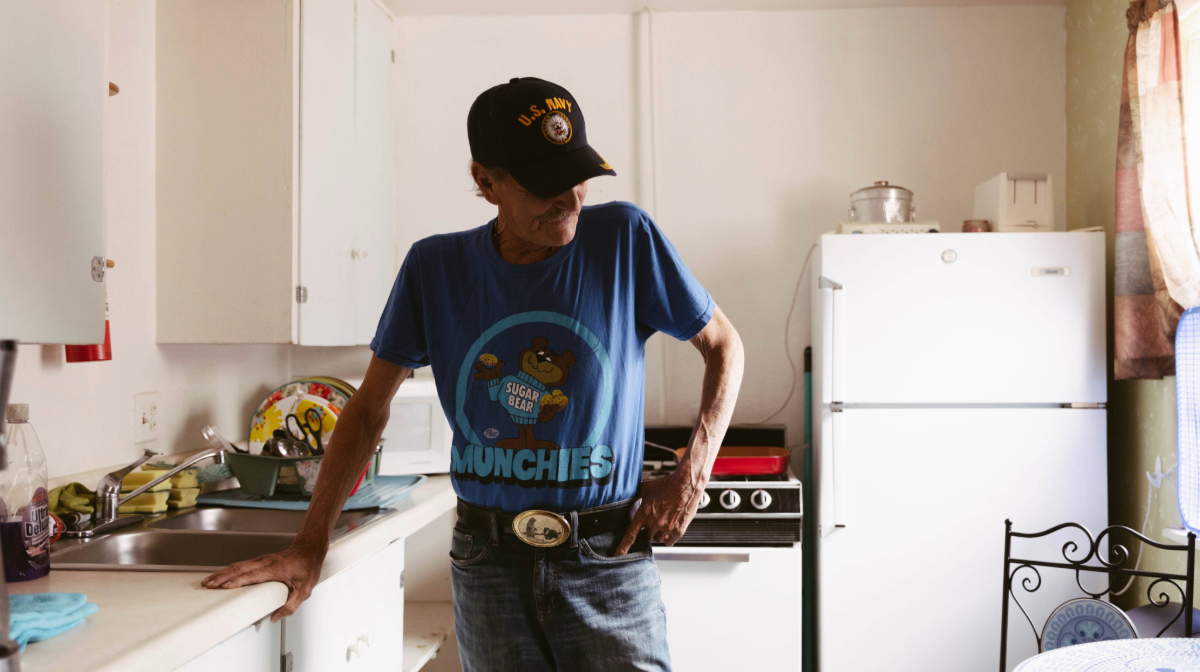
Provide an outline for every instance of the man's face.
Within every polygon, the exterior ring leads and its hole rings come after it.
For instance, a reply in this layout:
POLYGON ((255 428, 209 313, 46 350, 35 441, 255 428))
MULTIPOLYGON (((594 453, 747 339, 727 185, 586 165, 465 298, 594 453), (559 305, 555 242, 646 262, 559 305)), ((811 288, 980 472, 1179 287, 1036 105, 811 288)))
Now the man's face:
POLYGON ((525 190, 508 174, 496 182, 491 194, 485 193, 487 200, 498 206, 502 219, 515 235, 531 245, 555 247, 560 247, 570 242, 574 237, 580 211, 587 193, 587 182, 582 182, 564 193, 552 198, 541 198, 525 190))

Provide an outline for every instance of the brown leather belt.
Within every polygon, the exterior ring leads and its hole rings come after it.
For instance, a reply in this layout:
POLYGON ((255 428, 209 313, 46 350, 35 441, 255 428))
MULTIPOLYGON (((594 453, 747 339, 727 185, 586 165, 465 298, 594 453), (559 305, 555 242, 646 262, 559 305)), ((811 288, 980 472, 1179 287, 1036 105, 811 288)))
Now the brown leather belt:
MULTIPOLYGON (((457 505, 457 519, 470 527, 491 529, 494 520, 496 530, 502 533, 513 534, 529 545, 541 547, 556 546, 565 542, 570 538, 570 527, 571 512, 559 513, 541 510, 532 510, 516 513, 477 506, 459 499, 457 505)), ((616 530, 624 532, 630 524, 635 499, 614 504, 574 512, 577 519, 577 538, 584 538, 616 530)))

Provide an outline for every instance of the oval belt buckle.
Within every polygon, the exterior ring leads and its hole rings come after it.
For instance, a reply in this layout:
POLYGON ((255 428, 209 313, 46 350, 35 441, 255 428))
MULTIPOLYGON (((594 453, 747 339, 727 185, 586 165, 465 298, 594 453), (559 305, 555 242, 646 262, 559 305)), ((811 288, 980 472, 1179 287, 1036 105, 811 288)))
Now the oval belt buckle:
POLYGON ((565 517, 557 513, 541 510, 527 510, 514 517, 513 522, 513 530, 517 537, 527 544, 537 547, 553 547, 562 544, 569 538, 570 530, 570 524, 565 517))

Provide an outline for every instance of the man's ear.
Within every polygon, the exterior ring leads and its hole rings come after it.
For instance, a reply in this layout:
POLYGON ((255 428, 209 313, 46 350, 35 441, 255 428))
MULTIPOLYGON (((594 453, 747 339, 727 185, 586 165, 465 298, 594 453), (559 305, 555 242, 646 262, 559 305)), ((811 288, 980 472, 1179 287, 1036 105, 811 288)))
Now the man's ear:
POLYGON ((470 172, 480 196, 493 205, 498 205, 498 198, 496 191, 498 186, 496 181, 486 168, 478 162, 473 161, 470 166, 470 172))

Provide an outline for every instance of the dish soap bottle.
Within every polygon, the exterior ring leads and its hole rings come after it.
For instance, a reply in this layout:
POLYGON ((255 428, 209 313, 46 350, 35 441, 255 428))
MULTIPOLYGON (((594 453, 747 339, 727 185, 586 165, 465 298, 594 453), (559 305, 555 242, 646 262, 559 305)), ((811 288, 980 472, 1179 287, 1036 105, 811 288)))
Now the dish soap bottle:
POLYGON ((0 539, 6 581, 13 582, 32 580, 47 575, 50 570, 49 554, 50 516, 47 486, 48 479, 46 462, 37 435, 29 421, 29 404, 9 404, 6 410, 7 430, 7 468, 0 472, 0 539))

